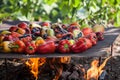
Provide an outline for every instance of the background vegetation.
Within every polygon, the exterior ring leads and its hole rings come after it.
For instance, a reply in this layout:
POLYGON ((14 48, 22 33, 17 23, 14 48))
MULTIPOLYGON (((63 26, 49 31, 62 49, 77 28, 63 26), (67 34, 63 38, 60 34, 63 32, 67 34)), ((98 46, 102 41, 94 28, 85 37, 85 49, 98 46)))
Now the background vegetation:
POLYGON ((72 22, 77 21, 82 25, 92 25, 96 23, 100 24, 104 24, 105 25, 109 23, 113 23, 116 27, 120 26, 120 1, 118 0, 1 0, 0 5, 0 18, 1 22, 3 20, 9 19, 14 20, 20 19, 19 20, 25 21, 29 21, 40 20, 45 21, 47 20, 53 22, 58 22, 68 23, 72 22))

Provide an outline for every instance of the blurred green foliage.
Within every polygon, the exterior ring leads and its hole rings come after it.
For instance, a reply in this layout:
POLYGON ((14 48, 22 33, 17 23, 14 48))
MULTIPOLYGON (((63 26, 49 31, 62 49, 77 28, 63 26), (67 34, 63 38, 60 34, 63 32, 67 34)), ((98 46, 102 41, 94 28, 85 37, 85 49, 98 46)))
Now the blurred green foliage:
POLYGON ((1 0, 0 5, 0 20, 8 19, 9 18, 13 20, 20 19, 18 20, 27 21, 31 21, 38 20, 42 19, 42 21, 46 21, 47 20, 53 22, 62 21, 60 22, 66 23, 70 23, 76 21, 80 22, 80 24, 85 26, 86 25, 94 25, 95 23, 102 24, 108 24, 110 22, 114 23, 115 26, 120 26, 120 1, 118 0, 1 0))

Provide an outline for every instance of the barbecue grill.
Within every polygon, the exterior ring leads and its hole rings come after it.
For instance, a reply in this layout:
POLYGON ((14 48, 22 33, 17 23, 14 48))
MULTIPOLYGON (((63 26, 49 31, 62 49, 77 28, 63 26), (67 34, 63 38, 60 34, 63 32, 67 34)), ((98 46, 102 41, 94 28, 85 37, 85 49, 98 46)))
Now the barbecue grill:
MULTIPOLYGON (((113 46, 113 44, 115 40, 120 33, 120 28, 115 28, 111 27, 106 29, 104 34, 105 40, 101 41, 98 42, 97 45, 96 45, 89 49, 81 53, 75 53, 77 54, 73 53, 63 54, 58 53, 44 54, 40 54, 28 55, 24 54, 12 53, 4 53, 0 52, 0 58, 1 58, 5 59, 5 63, 6 75, 6 80, 8 80, 7 77, 8 66, 7 63, 7 59, 12 58, 40 58, 44 57, 48 58, 61 57, 67 57, 65 56, 74 57, 99 57, 99 61, 101 61, 101 57, 103 57, 112 56, 114 52, 113 49, 114 44, 113 46)), ((15 25, 15 23, 17 24, 16 22, 12 22, 12 23, 11 25, 9 24, 0 25, 0 30, 8 29, 12 24, 15 25)), ((104 72, 102 75, 104 76, 104 72)), ((99 80, 103 80, 105 79, 101 79, 99 80)))
MULTIPOLYGON (((86 51, 85 51, 82 53, 78 53, 74 54, 76 53, 62 54, 58 53, 46 54, 40 54, 28 55, 24 54, 12 53, 0 53, 0 58, 30 58, 45 57, 63 57, 67 56, 76 57, 94 57, 92 56, 97 57, 101 57, 108 56, 112 55, 112 50, 113 52, 112 47, 113 49, 113 44, 115 40, 119 34, 120 33, 120 29, 118 28, 111 27, 106 29, 104 34, 105 38, 105 40, 101 41, 98 42, 97 45, 94 46, 86 51)), ((5 22, 5 24, 0 26, 0 30, 8 29, 9 27, 10 26, 16 23, 16 24, 20 22, 10 22, 12 23, 8 22, 5 22)))

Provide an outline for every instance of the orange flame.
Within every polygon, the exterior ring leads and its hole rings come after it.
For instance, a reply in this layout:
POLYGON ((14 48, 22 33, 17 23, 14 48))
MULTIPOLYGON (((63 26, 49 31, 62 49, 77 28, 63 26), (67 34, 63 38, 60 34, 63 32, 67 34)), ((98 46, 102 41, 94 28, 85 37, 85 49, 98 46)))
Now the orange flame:
POLYGON ((38 79, 38 75, 39 69, 38 71, 39 66, 41 66, 45 63, 46 59, 44 58, 28 58, 30 59, 26 62, 26 66, 27 65, 31 68, 31 72, 34 76, 36 79, 37 80, 38 79))
POLYGON ((60 58, 60 62, 63 63, 67 64, 70 63, 71 57, 67 56, 66 57, 62 57, 60 58))
MULTIPOLYGON (((105 59, 105 61, 99 66, 98 67, 99 61, 97 60, 92 61, 91 66, 91 67, 89 70, 88 68, 87 75, 85 75, 85 79, 88 80, 98 80, 99 77, 103 71, 103 69, 105 66, 107 62, 111 57, 107 57, 109 58, 105 59)), ((50 60, 48 59, 49 62, 51 66, 51 68, 56 69, 57 72, 54 78, 54 80, 58 80, 60 76, 62 73, 63 69, 63 65, 61 64, 68 64, 70 62, 71 58, 72 57, 62 57, 60 58, 53 58, 50 60)), ((36 79, 37 80, 38 79, 38 75, 39 71, 38 68, 43 65, 46 61, 46 58, 31 58, 26 62, 26 66, 27 65, 31 68, 31 72, 34 76, 36 79)), ((85 71, 85 69, 83 68, 84 73, 85 71)))
POLYGON ((112 56, 109 57, 106 59, 105 60, 99 67, 98 65, 99 61, 98 60, 94 60, 91 64, 91 68, 89 69, 88 69, 86 77, 87 79, 85 80, 94 80, 92 79, 97 80, 98 80, 99 77, 103 71, 103 69, 105 66, 107 62, 111 57, 112 56))
POLYGON ((63 69, 63 65, 61 64, 66 64, 70 63, 71 57, 67 56, 68 57, 61 57, 57 59, 59 59, 59 63, 60 63, 57 70, 58 74, 57 72, 56 75, 54 79, 54 80, 58 80, 62 73, 63 69))

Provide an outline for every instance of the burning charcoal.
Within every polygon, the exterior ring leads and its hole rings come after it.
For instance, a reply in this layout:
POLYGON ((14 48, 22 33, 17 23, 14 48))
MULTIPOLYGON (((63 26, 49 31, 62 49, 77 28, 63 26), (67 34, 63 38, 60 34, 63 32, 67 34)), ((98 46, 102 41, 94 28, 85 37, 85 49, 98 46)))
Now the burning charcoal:
POLYGON ((49 75, 50 76, 54 76, 55 74, 55 70, 52 70, 49 75))
POLYGON ((72 72, 65 71, 65 73, 64 71, 59 79, 60 80, 67 80, 67 78, 71 73, 72 72))
POLYGON ((68 76, 68 80, 79 80, 79 75, 77 71, 73 71, 73 73, 72 74, 68 76))
POLYGON ((71 66, 69 70, 71 72, 72 72, 76 69, 74 69, 75 64, 73 64, 75 63, 71 64, 71 66))
POLYGON ((83 67, 81 64, 71 64, 70 72, 77 71, 82 71, 83 67))
POLYGON ((106 80, 108 76, 107 72, 104 70, 99 77, 99 79, 97 80, 106 80))
POLYGON ((78 64, 74 66, 75 71, 76 70, 80 70, 83 66, 80 64, 78 64))
POLYGON ((70 70, 70 69, 72 65, 70 64, 63 64, 64 68, 63 66, 63 71, 67 71, 70 70))
POLYGON ((84 65, 78 64, 74 66, 74 69, 78 72, 80 76, 84 76, 85 74, 85 70, 83 66, 84 65))
POLYGON ((50 77, 52 76, 42 76, 37 79, 38 80, 52 80, 50 77))
POLYGON ((0 80, 5 80, 6 78, 6 72, 5 68, 4 61, 1 61, 0 64, 0 80))

